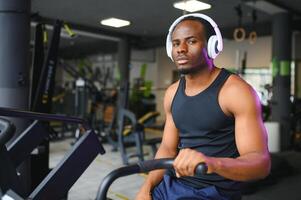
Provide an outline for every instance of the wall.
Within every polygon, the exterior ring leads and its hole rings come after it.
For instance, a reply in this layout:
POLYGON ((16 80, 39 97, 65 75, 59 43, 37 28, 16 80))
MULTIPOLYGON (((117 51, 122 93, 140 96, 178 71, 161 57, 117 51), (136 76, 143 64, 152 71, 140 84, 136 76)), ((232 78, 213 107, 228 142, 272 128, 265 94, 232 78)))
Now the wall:
POLYGON ((272 39, 271 35, 266 37, 259 37, 256 42, 255 44, 249 44, 248 40, 245 40, 241 42, 236 42, 232 40, 224 40, 224 49, 221 53, 215 60, 215 65, 219 67, 232 68, 238 68, 240 62, 243 57, 244 52, 246 51, 247 53, 247 62, 246 66, 249 68, 258 67, 270 67, 271 55, 272 43, 272 39))
POLYGON ((140 77, 140 70, 142 65, 145 64, 147 65, 146 77, 145 78, 146 80, 150 80, 154 83, 152 84, 156 84, 157 80, 157 75, 156 77, 157 72, 156 53, 157 52, 153 49, 149 50, 142 51, 134 50, 131 53, 130 72, 130 82, 133 83, 133 80, 136 78, 140 77))

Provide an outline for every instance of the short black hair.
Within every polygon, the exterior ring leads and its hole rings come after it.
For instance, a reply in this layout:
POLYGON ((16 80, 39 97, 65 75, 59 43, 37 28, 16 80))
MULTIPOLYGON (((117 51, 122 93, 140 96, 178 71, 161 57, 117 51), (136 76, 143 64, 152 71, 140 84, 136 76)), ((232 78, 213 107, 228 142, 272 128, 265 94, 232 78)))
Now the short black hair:
POLYGON ((176 25, 172 31, 173 32, 177 25, 182 22, 187 20, 191 20, 199 22, 204 26, 205 36, 207 41, 208 43, 208 41, 210 37, 210 36, 215 35, 215 31, 211 24, 206 20, 198 17, 192 16, 188 16, 183 19, 176 25))

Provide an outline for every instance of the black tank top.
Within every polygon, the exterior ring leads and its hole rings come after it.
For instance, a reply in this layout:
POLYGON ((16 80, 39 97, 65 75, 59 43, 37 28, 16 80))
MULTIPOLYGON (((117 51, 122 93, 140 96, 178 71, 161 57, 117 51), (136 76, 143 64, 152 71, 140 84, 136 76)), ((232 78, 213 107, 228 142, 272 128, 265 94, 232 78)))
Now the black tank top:
MULTIPOLYGON (((186 82, 184 77, 182 77, 172 103, 171 110, 173 119, 176 126, 179 131, 179 140, 178 149, 189 148, 194 149, 208 156, 219 157, 227 157, 234 158, 239 156, 235 141, 235 136, 234 127, 235 123, 234 118, 226 115, 221 108, 218 101, 218 95, 221 88, 231 74, 230 72, 222 68, 221 71, 213 82, 203 91, 193 96, 187 96, 185 93, 186 82)), ((200 188, 215 185, 221 193, 227 196, 237 196, 240 191, 240 183, 238 182, 227 179, 216 174, 208 174, 198 177, 183 177, 179 180, 195 188, 200 188)), ((168 171, 169 175, 175 176, 174 171, 168 171)))

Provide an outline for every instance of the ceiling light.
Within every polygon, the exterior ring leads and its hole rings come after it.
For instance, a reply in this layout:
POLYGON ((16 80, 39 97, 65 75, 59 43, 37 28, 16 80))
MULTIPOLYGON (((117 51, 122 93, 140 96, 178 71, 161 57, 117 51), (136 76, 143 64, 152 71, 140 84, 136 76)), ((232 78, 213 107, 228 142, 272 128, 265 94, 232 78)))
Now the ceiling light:
POLYGON ((109 18, 107 19, 101 20, 100 24, 101 23, 103 25, 115 27, 117 28, 130 25, 130 22, 125 20, 114 18, 109 18))
POLYGON ((182 0, 184 1, 177 2, 173 4, 174 7, 178 9, 184 10, 190 12, 194 12, 202 10, 209 9, 211 8, 211 5, 206 3, 195 0, 182 0))

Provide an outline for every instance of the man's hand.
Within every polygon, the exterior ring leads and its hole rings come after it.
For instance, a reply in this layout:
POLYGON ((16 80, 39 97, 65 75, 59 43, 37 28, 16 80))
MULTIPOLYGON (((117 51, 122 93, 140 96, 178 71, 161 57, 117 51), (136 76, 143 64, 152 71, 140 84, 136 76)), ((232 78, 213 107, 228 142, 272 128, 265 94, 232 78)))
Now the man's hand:
POLYGON ((207 173, 212 173, 213 171, 213 164, 214 158, 208 157, 201 153, 195 150, 190 149, 186 148, 188 149, 183 149, 179 151, 179 153, 174 161, 174 168, 176 172, 177 177, 186 176, 194 176, 196 166, 201 163, 206 163, 206 164, 208 167, 207 173))

